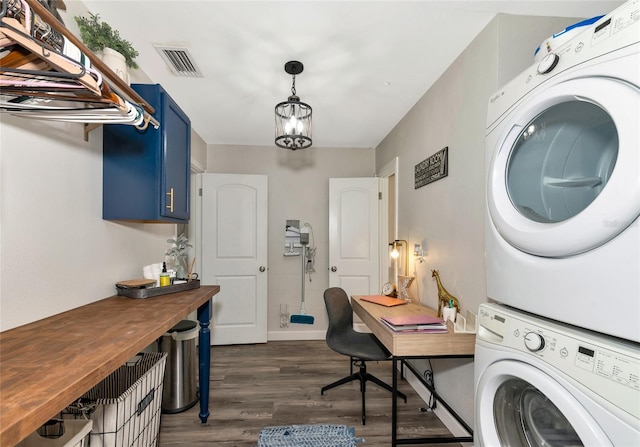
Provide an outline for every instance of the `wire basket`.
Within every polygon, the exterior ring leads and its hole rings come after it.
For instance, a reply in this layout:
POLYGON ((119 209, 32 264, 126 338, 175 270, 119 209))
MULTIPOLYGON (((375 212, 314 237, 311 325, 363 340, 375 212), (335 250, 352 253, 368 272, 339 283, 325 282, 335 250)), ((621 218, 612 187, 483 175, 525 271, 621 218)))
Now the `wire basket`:
POLYGON ((17 447, 88 447, 87 437, 92 427, 92 421, 79 419, 77 420, 52 420, 33 433, 15 446, 17 447))
POLYGON ((93 430, 89 433, 90 447, 151 447, 157 445, 160 423, 164 376, 167 353, 144 353, 135 357, 112 373, 100 383, 84 394, 64 411, 63 417, 68 418, 88 417, 93 423, 93 430))

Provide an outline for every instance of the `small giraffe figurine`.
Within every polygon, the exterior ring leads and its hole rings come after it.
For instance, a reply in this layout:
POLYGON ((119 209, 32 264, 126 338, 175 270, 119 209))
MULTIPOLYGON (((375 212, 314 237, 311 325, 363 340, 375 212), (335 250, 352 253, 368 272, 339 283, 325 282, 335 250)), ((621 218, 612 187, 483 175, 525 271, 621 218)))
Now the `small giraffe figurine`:
POLYGON ((439 275, 438 270, 432 270, 432 277, 436 279, 437 283, 438 291, 438 308, 437 317, 442 317, 442 308, 448 306, 450 299, 452 302, 452 306, 456 308, 458 314, 460 310, 458 299, 449 293, 444 287, 441 282, 439 275))

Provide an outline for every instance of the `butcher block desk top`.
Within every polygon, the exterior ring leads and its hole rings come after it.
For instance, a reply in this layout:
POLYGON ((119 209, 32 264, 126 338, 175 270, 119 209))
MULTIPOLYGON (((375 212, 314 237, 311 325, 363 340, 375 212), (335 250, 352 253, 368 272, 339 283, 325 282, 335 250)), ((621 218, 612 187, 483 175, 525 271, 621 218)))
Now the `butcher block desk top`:
POLYGON ((450 324, 447 333, 418 333, 414 332, 406 333, 394 332, 380 321, 382 317, 424 314, 436 316, 437 310, 415 303, 410 303, 392 307, 387 307, 369 302, 363 301, 357 296, 353 296, 351 302, 354 311, 387 349, 396 357, 426 357, 449 356, 473 356, 475 347, 475 334, 463 333, 455 333, 450 324))
POLYGON ((168 330, 220 291, 219 286, 202 286, 196 289, 144 299, 136 299, 114 296, 38 321, 0 333, 0 445, 4 447, 12 446, 27 436, 108 375, 160 337, 168 330))

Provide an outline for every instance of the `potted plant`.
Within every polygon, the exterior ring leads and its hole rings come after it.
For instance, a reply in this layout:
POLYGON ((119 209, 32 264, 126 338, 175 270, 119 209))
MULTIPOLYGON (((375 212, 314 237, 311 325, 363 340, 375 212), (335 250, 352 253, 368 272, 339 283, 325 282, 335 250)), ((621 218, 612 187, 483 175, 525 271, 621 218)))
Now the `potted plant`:
POLYGON ((138 68, 135 58, 140 54, 133 47, 131 42, 122 38, 117 30, 115 30, 108 24, 100 20, 99 14, 95 14, 89 13, 89 17, 73 16, 79 28, 81 38, 84 44, 93 52, 104 52, 105 48, 109 48, 121 54, 124 58, 127 67, 134 69, 138 68))
POLYGON ((173 244, 171 248, 166 250, 165 255, 170 256, 173 260, 174 269, 176 273, 176 279, 187 279, 187 272, 189 268, 187 263, 189 251, 192 245, 188 243, 188 238, 181 233, 176 239, 168 239, 167 242, 173 244))

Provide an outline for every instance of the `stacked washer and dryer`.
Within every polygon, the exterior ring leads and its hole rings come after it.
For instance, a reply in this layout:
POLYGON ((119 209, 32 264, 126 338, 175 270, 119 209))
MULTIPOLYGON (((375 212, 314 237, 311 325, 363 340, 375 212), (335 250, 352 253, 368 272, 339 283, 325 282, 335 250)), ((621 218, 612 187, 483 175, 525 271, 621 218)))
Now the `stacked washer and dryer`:
POLYGON ((576 36, 549 53, 491 97, 488 105, 487 152, 486 257, 488 303, 479 306, 475 362, 475 439, 480 446, 595 446, 640 447, 640 0, 631 0, 583 29, 576 36))

